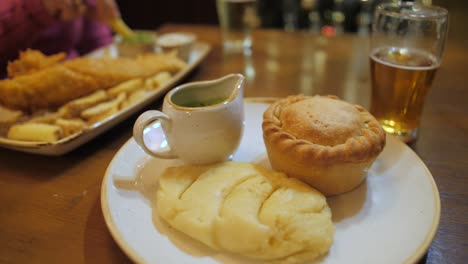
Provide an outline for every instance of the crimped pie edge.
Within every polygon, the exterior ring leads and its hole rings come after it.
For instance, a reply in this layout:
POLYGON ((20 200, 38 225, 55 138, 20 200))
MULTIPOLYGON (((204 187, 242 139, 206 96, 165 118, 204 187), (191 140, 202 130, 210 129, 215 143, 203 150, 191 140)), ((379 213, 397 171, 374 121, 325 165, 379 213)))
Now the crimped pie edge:
MULTIPOLYGON (((361 118, 368 121, 366 126, 362 127, 360 136, 348 138, 344 143, 333 146, 326 146, 311 142, 307 140, 297 138, 288 132, 282 129, 281 122, 279 115, 283 107, 312 97, 313 96, 295 95, 274 102, 264 113, 262 126, 265 143, 270 145, 270 148, 274 148, 278 151, 285 153, 292 153, 295 159, 302 163, 301 161, 305 162, 313 160, 322 164, 333 164, 339 162, 363 162, 374 158, 382 151, 385 144, 385 133, 376 119, 366 110, 361 105, 351 104, 359 111, 361 118)), ((328 95, 323 97, 339 100, 338 96, 328 95)))

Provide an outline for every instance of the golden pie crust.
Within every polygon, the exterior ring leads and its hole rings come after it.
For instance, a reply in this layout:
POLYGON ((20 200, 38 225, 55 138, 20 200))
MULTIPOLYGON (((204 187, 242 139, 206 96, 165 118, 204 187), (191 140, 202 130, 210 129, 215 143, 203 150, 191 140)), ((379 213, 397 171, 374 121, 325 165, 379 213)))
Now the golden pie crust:
POLYGON ((273 169, 284 172, 288 175, 302 180, 316 188, 327 196, 340 194, 351 190, 358 186, 366 177, 367 171, 385 146, 385 133, 376 119, 367 111, 363 107, 340 100, 335 96, 310 96, 296 95, 279 100, 274 103, 265 111, 262 124, 264 141, 267 149, 269 159, 273 169))

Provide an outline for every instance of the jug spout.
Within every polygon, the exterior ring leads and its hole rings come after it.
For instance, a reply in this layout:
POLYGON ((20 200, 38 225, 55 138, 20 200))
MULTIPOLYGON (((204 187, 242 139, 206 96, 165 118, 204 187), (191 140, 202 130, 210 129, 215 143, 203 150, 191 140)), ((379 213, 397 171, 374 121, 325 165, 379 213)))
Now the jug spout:
POLYGON ((243 93, 245 81, 245 77, 241 74, 235 73, 237 74, 229 74, 225 76, 218 79, 218 88, 222 94, 227 95, 227 100, 225 101, 231 101, 235 99, 236 98, 241 98, 243 97, 243 93))
POLYGON ((184 107, 192 107, 211 106, 223 103, 231 102, 237 99, 242 100, 245 81, 245 77, 241 74, 229 74, 214 80, 188 83, 177 87, 167 94, 168 102, 175 106, 184 107))

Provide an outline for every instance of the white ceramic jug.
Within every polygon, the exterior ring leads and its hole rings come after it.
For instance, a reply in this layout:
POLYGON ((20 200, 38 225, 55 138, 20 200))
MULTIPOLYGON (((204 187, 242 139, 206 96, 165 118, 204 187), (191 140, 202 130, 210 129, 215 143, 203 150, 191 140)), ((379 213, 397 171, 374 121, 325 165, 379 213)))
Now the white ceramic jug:
POLYGON ((162 111, 153 110, 147 111, 140 115, 134 125, 133 132, 134 139, 142 148, 148 154, 158 158, 170 159, 177 158, 189 164, 205 164, 228 160, 238 147, 242 136, 244 115, 243 108, 243 90, 245 78, 242 74, 229 74, 219 79, 213 80, 188 83, 177 87, 168 92, 164 99, 162 111), (168 144, 168 148, 154 147, 150 148, 144 141, 144 134, 148 126, 159 119, 168 144))

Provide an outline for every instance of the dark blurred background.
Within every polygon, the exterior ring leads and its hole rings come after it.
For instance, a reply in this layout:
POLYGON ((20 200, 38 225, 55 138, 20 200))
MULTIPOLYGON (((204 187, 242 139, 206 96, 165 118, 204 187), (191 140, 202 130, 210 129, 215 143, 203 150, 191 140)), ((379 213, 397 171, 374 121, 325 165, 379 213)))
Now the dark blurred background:
MULTIPOLYGON (((301 30, 306 31, 321 32, 325 34, 339 34, 343 32, 360 32, 368 30, 372 20, 374 7, 381 2, 389 2, 384 0, 257 0, 258 15, 263 28, 276 28, 291 31, 301 30)), ((164 23, 216 24, 218 24, 216 9, 216 0, 201 0, 195 1, 177 0, 165 1, 143 0, 134 1, 126 0, 117 0, 124 20, 133 28, 140 29, 156 29, 164 23)), ((451 17, 451 31, 464 35, 464 25, 468 20, 464 18, 468 9, 468 1, 462 0, 418 0, 423 3, 443 6, 449 10, 451 17)))
MULTIPOLYGON (((359 0, 257 0, 258 14, 261 20, 261 26, 265 28, 283 28, 287 30, 316 30, 326 25, 335 26, 343 26, 344 32, 354 32, 358 31, 359 24, 370 22, 366 16, 372 12, 374 6, 383 0, 369 0, 365 1, 359 0)), ((131 27, 145 29, 154 29, 165 23, 217 24, 216 5, 216 0, 182 1, 184 0, 163 1, 141 0, 137 2, 128 0, 117 0, 119 5, 124 19, 131 27)))

